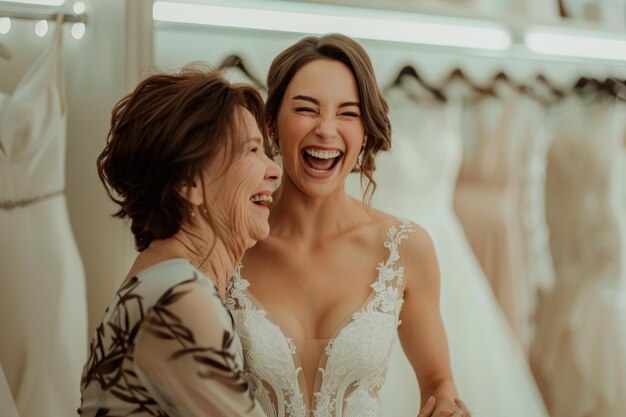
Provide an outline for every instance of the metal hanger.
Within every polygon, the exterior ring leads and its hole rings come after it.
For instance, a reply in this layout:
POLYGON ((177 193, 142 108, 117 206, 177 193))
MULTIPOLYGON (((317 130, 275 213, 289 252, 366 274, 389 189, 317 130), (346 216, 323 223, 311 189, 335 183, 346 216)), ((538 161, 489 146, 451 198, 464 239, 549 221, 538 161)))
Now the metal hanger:
POLYGON ((414 67, 410 65, 405 65, 400 71, 391 86, 386 89, 388 90, 393 87, 397 87, 402 85, 402 79, 405 77, 409 77, 417 81, 419 85, 430 93, 438 100, 444 102, 446 101, 446 97, 441 91, 440 89, 436 88, 429 84, 420 76, 418 72, 414 67))
POLYGON ((462 69, 456 68, 449 75, 444 82, 445 85, 451 84, 455 80, 460 80, 468 86, 475 92, 481 95, 497 97, 492 85, 486 87, 478 85, 465 74, 462 69))

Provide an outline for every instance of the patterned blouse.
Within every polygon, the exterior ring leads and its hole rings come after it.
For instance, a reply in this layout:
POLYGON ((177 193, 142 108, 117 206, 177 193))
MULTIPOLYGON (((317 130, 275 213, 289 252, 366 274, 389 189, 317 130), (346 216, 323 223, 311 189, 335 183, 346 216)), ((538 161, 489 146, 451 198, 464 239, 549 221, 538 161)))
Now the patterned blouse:
POLYGON ((242 375, 242 353, 240 341, 233 329, 233 320, 218 294, 213 282, 184 259, 173 259, 152 266, 131 279, 117 291, 91 341, 88 360, 84 368, 81 383, 81 405, 78 411, 80 415, 92 417, 151 416, 169 417, 222 416, 264 416, 260 406, 252 398, 248 384, 242 375))

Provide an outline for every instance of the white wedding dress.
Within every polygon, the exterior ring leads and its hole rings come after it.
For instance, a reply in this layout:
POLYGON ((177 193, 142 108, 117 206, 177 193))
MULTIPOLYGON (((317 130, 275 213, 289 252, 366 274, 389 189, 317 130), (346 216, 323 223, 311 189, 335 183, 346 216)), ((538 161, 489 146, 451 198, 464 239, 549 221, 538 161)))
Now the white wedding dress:
MULTIPOLYGON (((476 417, 546 417, 547 413, 524 356, 464 235, 463 230, 453 211, 453 193, 461 160, 460 105, 455 104, 441 105, 427 102, 419 106, 408 100, 403 91, 395 90, 388 94, 393 132, 392 151, 378 156, 375 176, 378 186, 372 201, 374 207, 412 220, 424 227, 432 236, 439 260, 441 272, 441 308, 449 343, 453 373, 461 397, 476 417)), ((419 391, 413 371, 399 344, 395 344, 386 381, 381 390, 382 416, 416 417, 419 407, 419 391)), ((357 175, 349 186, 355 196, 360 196, 357 175)))
POLYGON ((12 95, 0 92, 0 267, 2 272, 0 286, 0 361, 21 417, 67 416, 75 414, 80 401, 79 387, 82 363, 86 360, 87 342, 87 314, 84 270, 71 228, 64 191, 67 105, 65 100, 62 46, 62 22, 57 20, 55 32, 50 45, 26 73, 12 95))
POLYGON ((626 413, 626 217, 622 202, 624 183, 622 152, 626 125, 619 107, 614 101, 573 96, 559 104, 552 115, 553 141, 549 151, 546 181, 546 215, 550 231, 550 245, 556 272, 556 281, 552 290, 541 299, 537 316, 537 332, 531 351, 531 359, 552 417, 623 417, 626 413))
POLYGON ((353 313, 327 343, 320 360, 311 405, 306 396, 307 391, 297 350, 292 338, 285 334, 278 324, 278 320, 272 318, 249 289, 250 284, 244 277, 246 271, 239 267, 228 285, 225 304, 232 312, 245 355, 245 372, 255 388, 254 392, 268 417, 367 417, 390 416, 386 411, 381 413, 378 392, 385 379, 390 353, 396 341, 396 329, 400 323, 399 316, 403 300, 402 291, 405 265, 399 249, 402 243, 414 229, 409 221, 399 219, 381 238, 381 242, 390 254, 378 264, 377 278, 371 285, 371 295, 362 306, 353 313))

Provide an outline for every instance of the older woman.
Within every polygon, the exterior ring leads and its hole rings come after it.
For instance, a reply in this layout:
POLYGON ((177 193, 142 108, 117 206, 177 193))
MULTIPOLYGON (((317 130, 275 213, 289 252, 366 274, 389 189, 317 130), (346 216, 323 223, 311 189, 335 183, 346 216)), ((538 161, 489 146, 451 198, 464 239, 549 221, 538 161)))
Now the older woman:
POLYGON ((264 416, 262 409, 253 399, 242 373, 241 345, 233 329, 232 319, 222 302, 226 283, 245 250, 268 235, 268 203, 272 201, 272 184, 282 175, 279 167, 265 155, 266 132, 262 99, 250 86, 229 84, 216 71, 187 69, 178 74, 160 74, 148 78, 114 107, 107 145, 98 159, 98 171, 109 195, 119 207, 115 216, 129 220, 139 254, 127 276, 114 296, 92 340, 81 383, 82 401, 79 413, 86 416, 264 416))

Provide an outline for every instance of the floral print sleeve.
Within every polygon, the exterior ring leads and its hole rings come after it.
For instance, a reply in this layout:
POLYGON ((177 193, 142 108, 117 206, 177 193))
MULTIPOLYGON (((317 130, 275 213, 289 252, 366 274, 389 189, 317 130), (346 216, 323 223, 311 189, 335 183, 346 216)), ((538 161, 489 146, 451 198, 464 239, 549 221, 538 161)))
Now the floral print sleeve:
POLYGON ((258 402, 253 399, 247 380, 243 376, 243 362, 240 341, 234 330, 232 317, 223 304, 212 282, 183 260, 166 262, 160 267, 132 278, 117 292, 91 342, 89 357, 84 369, 81 385, 82 402, 78 414, 91 417, 153 416, 164 417, 231 417, 244 416, 265 417, 258 402))
POLYGON ((252 398, 247 381, 243 377, 239 342, 234 335, 232 318, 225 309, 217 293, 196 282, 180 285, 166 292, 146 317, 137 337, 135 349, 135 364, 139 378, 170 416, 265 416, 252 398))

